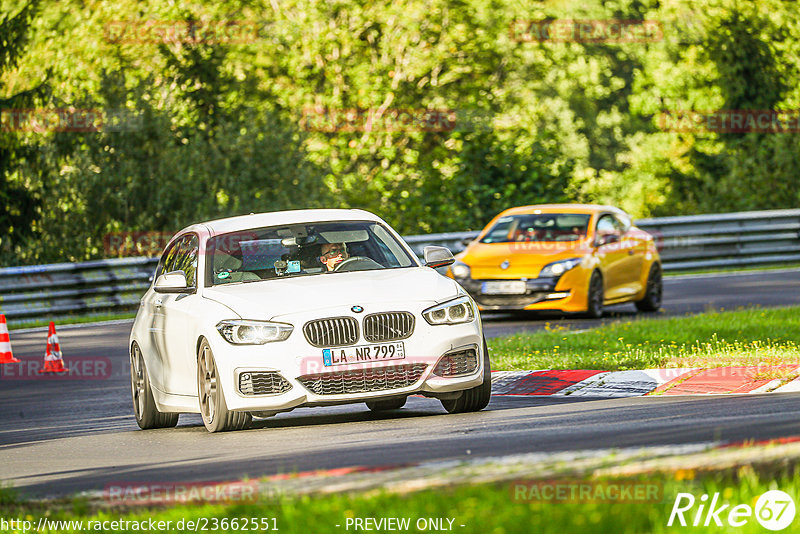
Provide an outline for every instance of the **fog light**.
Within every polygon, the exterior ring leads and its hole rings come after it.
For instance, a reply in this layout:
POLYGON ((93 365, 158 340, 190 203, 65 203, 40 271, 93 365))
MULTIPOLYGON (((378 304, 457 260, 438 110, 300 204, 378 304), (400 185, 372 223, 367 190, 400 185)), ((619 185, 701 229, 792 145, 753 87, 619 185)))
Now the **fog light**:
POLYGON ((433 371, 433 374, 442 377, 449 377, 470 374, 476 371, 478 367, 478 360, 476 351, 472 349, 445 354, 439 361, 433 371))
POLYGON ((239 376, 239 385, 238 383, 239 391, 244 395, 254 395, 254 385, 252 380, 251 373, 241 373, 239 376))

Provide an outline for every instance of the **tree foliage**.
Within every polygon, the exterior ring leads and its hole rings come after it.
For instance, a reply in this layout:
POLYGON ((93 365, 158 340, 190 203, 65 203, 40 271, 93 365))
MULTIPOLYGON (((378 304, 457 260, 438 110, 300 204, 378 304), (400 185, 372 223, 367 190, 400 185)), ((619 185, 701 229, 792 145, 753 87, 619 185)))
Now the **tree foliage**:
POLYGON ((117 119, 98 131, 35 131, 0 128, 0 252, 4 265, 104 257, 103 236, 118 231, 170 232, 200 220, 258 211, 324 206, 364 208, 376 212, 405 234, 478 229, 505 207, 544 202, 581 201, 617 204, 638 216, 794 207, 800 199, 797 133, 674 132, 658 122, 664 111, 799 110, 800 19, 795 1, 590 0, 581 6, 564 2, 522 4, 508 0, 422 0, 382 1, 238 0, 158 3, 127 0, 2 2, 0 14, 0 108, 97 109, 117 119), (514 21, 566 20, 656 21, 664 37, 637 41, 523 41, 510 32, 514 21), (441 110, 449 127, 392 123, 386 118, 407 112, 418 117, 441 110), (231 34, 207 32, 219 22, 231 34), (342 118, 367 117, 355 126, 342 118), (167 29, 184 32, 165 39, 167 29))
MULTIPOLYGON (((0 255, 4 251, 7 255, 24 239, 33 235, 32 226, 36 218, 36 210, 40 203, 35 192, 26 188, 24 182, 16 171, 16 163, 35 158, 36 143, 22 144, 13 133, 0 129, 0 228, 5 229, 0 236, 0 255)), ((37 11, 38 1, 30 1, 17 10, 0 13, 0 108, 16 109, 31 105, 43 91, 44 85, 33 86, 26 90, 13 92, 8 90, 3 81, 3 75, 16 69, 27 44, 30 24, 37 11)))

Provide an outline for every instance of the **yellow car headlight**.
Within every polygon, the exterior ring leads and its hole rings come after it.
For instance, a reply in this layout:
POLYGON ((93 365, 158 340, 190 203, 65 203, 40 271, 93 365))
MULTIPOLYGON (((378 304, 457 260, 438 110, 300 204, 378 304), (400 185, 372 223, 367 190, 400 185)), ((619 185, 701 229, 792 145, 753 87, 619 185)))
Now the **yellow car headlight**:
POLYGON ((451 267, 451 271, 454 278, 458 279, 462 279, 469 278, 471 273, 470 267, 462 262, 456 261, 451 267))
POLYGON ((583 258, 571 258, 573 259, 562 260, 548 264, 540 271, 539 277, 559 277, 580 264, 583 258))

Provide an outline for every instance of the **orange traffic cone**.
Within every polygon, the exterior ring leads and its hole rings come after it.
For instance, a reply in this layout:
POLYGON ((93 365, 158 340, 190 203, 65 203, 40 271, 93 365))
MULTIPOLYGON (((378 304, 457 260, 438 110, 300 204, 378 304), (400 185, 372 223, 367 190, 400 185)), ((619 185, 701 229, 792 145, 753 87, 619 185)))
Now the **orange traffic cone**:
POLYGON ((50 321, 49 328, 46 351, 44 359, 44 367, 38 373, 49 373, 47 372, 58 373, 66 372, 69 370, 64 368, 62 355, 60 349, 58 338, 56 334, 54 322, 50 321))
POLYGON ((0 364, 9 363, 17 363, 21 361, 13 357, 5 315, 0 314, 0 364))

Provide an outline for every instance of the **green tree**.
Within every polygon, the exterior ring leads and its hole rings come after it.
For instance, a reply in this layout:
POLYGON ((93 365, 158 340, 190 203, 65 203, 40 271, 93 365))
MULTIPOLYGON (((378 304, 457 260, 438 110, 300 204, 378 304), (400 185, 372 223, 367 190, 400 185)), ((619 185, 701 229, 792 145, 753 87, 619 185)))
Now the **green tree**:
MULTIPOLYGON (((722 132, 696 142, 687 155, 696 173, 673 180, 673 202, 688 211, 710 212, 795 207, 800 189, 800 183, 793 169, 799 144, 792 134, 722 132)), ((788 28, 776 26, 754 3, 743 10, 741 4, 734 4, 709 17, 703 47, 705 57, 715 67, 716 75, 712 81, 722 99, 721 110, 779 110, 789 88, 786 78, 798 74, 785 69, 786 62, 775 42, 787 39, 788 28)))
MULTIPOLYGON (((20 241, 31 235, 31 226, 36 217, 36 210, 40 203, 37 193, 25 187, 24 181, 18 172, 19 161, 35 159, 36 147, 25 144, 20 134, 15 131, 15 110, 31 107, 45 92, 47 86, 41 83, 39 85, 4 97, 0 96, 0 113, 5 124, 0 124, 0 228, 4 229, 0 235, 0 257, 7 256, 20 246, 20 241)), ((34 0, 27 3, 14 13, 8 12, 0 13, 0 95, 7 94, 2 80, 2 75, 16 68, 27 45, 30 25, 38 10, 38 0, 34 0)))

